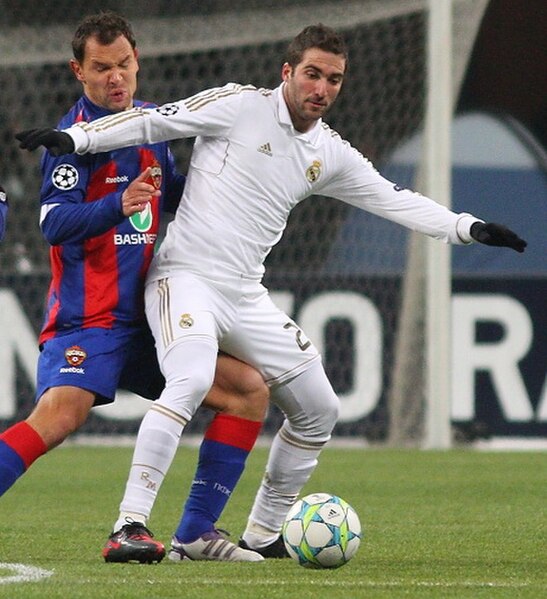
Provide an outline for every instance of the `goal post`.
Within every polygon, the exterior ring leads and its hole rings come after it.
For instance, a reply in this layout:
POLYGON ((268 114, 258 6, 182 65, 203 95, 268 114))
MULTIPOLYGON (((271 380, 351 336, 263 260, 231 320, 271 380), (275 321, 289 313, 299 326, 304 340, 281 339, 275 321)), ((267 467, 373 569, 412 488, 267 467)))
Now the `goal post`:
MULTIPOLYGON (((425 133, 424 190, 425 194, 447 207, 451 208, 451 125, 453 109, 452 88, 452 0, 429 0, 427 59, 428 69, 425 133)), ((450 447, 451 441, 450 409, 451 363, 450 339, 451 327, 451 262, 450 247, 426 238, 426 355, 426 398, 425 447, 438 449, 450 447)))
MULTIPOLYGON (((450 247, 414 233, 410 238, 397 339, 393 383, 389 399, 390 413, 389 441, 393 445, 415 445, 433 449, 449 448, 451 444, 451 390, 452 380, 451 329, 451 256, 450 247), (423 346, 416 345, 421 326, 424 332, 423 346)), ((416 167, 415 188, 450 208, 451 180, 451 124, 456 100, 475 37, 487 4, 485 0, 473 4, 456 0, 428 0, 426 109, 425 114, 425 131, 421 164, 416 167)))

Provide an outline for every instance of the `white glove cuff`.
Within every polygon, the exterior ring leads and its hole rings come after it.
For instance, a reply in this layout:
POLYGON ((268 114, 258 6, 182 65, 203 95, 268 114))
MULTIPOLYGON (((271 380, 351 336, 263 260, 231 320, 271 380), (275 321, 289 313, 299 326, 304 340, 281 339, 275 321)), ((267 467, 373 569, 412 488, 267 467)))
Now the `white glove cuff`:
POLYGON ((87 134, 82 127, 78 125, 75 125, 63 131, 72 138, 75 148, 74 152, 78 154, 85 154, 89 144, 89 139, 87 134))
POLYGON ((474 241, 470 233, 471 226, 476 222, 485 222, 467 213, 462 213, 456 223, 456 232, 459 238, 463 244, 469 244, 474 241))

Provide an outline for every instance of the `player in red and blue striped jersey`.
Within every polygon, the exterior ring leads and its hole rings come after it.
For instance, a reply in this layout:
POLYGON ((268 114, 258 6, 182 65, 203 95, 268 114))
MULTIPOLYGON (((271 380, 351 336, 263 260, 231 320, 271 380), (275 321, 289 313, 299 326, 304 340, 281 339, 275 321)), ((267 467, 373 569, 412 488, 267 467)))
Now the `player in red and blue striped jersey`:
MULTIPOLYGON (((43 181, 41 191, 41 208, 40 223, 44 236, 50 244, 50 261, 52 269, 52 279, 48 295, 45 320, 40 339, 40 344, 76 329, 113 329, 123 326, 130 326, 142 319, 144 277, 148 269, 159 232, 160 216, 163 211, 175 212, 184 184, 184 176, 176 173, 173 157, 166 143, 159 143, 128 148, 98 155, 90 160, 84 156, 54 157, 45 152, 42 161, 43 181)), ((89 122, 112 112, 94 104, 85 94, 61 121, 59 127, 83 121, 89 122)), ((134 101, 132 105, 143 106, 144 102, 134 101)))
MULTIPOLYGON (((0 494, 6 492, 37 458, 60 443, 85 422, 92 406, 112 402, 119 386, 151 399, 159 397, 165 383, 158 366, 153 340, 144 317, 144 280, 154 251, 162 211, 176 209, 184 184, 184 177, 176 172, 168 145, 164 142, 135 146, 91 156, 53 156, 46 153, 42 160, 43 181, 41 195, 40 226, 50 246, 51 278, 43 327, 39 339, 41 351, 38 365, 36 405, 29 417, 0 434, 0 494)), ((188 525, 199 534, 217 535, 214 526, 230 494, 218 489, 231 491, 242 473, 246 458, 257 437, 267 407, 268 391, 261 376, 251 367, 227 356, 219 357, 215 382, 204 404, 218 411, 201 447, 197 479, 208 481, 207 488, 192 499, 188 525)), ((138 62, 134 36, 126 20, 109 12, 83 19, 73 39, 74 58, 69 62, 74 74, 83 86, 84 94, 59 124, 61 128, 146 104, 133 99, 137 83, 138 62)), ((160 561, 166 552, 163 545, 153 539, 143 514, 125 513, 102 553, 107 561, 160 561)), ((256 561, 262 557, 232 544, 231 558, 240 561, 256 561)))

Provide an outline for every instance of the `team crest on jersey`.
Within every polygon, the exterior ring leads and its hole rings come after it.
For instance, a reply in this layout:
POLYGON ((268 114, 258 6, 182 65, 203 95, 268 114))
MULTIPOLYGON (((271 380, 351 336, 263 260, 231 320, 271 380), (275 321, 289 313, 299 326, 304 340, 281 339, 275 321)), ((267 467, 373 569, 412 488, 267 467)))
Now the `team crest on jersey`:
POLYGON ((307 180, 311 183, 315 183, 319 178, 321 174, 321 163, 319 160, 315 160, 310 167, 306 170, 306 176, 307 180))
POLYGON ((162 115, 167 117, 175 115, 179 110, 179 106, 175 104, 171 103, 172 104, 166 104, 160 107, 156 108, 156 111, 162 115))
POLYGON ((59 189, 64 191, 72 189, 78 184, 79 176, 77 169, 72 165, 64 163, 56 167, 52 174, 52 184, 59 189))
POLYGON ((70 366, 80 366, 84 361, 87 357, 87 353, 80 346, 75 345, 66 349, 64 354, 67 362, 70 366))
POLYGON ((185 313, 183 314, 182 314, 179 322, 179 326, 182 328, 189 328, 193 326, 194 322, 194 321, 190 314, 186 313, 185 313))
POLYGON ((155 188, 160 190, 162 181, 162 171, 161 166, 157 160, 154 160, 151 166, 151 181, 155 188))

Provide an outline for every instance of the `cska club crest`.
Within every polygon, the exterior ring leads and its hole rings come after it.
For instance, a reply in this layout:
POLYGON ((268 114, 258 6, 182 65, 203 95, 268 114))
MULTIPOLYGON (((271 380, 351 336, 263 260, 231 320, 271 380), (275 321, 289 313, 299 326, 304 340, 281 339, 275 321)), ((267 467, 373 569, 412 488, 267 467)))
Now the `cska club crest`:
POLYGON ((64 353, 67 363, 71 366, 80 366, 84 361, 87 357, 87 353, 80 347, 75 345, 66 349, 64 353))
POLYGON ((157 160, 153 160, 155 161, 151 165, 151 182, 156 189, 160 189, 162 182, 162 171, 161 166, 157 160))

